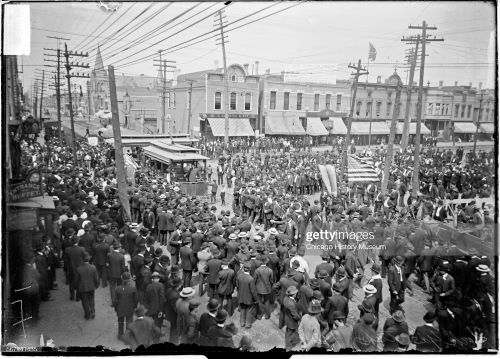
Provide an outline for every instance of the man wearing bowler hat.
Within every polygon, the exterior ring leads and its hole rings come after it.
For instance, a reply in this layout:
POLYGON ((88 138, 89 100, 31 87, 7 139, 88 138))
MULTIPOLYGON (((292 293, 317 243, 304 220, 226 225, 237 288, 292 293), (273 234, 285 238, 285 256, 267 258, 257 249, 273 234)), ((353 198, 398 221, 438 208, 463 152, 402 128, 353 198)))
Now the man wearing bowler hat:
POLYGON ((113 305, 117 314, 118 318, 118 338, 121 339, 126 329, 133 319, 133 313, 138 303, 138 297, 136 288, 131 284, 131 276, 129 272, 124 272, 122 275, 122 284, 116 288, 115 301, 114 299, 113 305))
POLYGON ((391 297, 390 306, 390 314, 394 313, 396 310, 401 308, 400 305, 404 302, 405 298, 405 286, 406 280, 403 268, 403 258, 400 256, 396 256, 393 260, 393 262, 388 271, 388 283, 391 297))
POLYGON ((209 345, 209 341, 208 334, 209 329, 217 324, 216 319, 215 320, 220 305, 217 299, 211 297, 207 304, 207 312, 205 312, 200 316, 199 325, 200 336, 200 340, 199 344, 203 346, 209 345))
POLYGON ((434 325, 434 323, 437 319, 436 315, 434 311, 429 311, 424 315, 423 319, 425 322, 425 324, 416 328, 414 333, 411 337, 411 342, 416 345, 416 350, 420 352, 440 352, 442 348, 442 344, 441 335, 438 329, 434 325))
POLYGON ((163 321, 163 308, 165 301, 165 294, 164 285, 160 281, 160 276, 158 272, 153 272, 151 277, 153 282, 146 286, 144 301, 145 305, 147 309, 147 315, 153 319, 156 326, 161 330, 162 325, 163 321))
POLYGON ((131 347, 132 350, 138 349, 137 348, 142 345, 147 348, 147 347, 156 342, 160 335, 160 330, 155 324, 153 319, 145 315, 146 313, 146 309, 143 305, 139 305, 135 311, 134 311, 137 318, 128 327, 122 339, 131 347))
POLYGON ((378 318, 379 312, 379 307, 383 300, 382 293, 383 283, 380 274, 381 269, 379 264, 375 263, 373 263, 371 268, 372 274, 371 278, 368 282, 368 284, 372 285, 376 290, 375 296, 377 299, 374 305, 375 313, 378 318))
POLYGON ((285 324, 286 328, 285 337, 285 349, 288 351, 292 350, 296 345, 300 343, 300 339, 298 333, 298 329, 301 318, 298 311, 297 307, 296 296, 298 292, 297 287, 293 285, 287 288, 283 302, 285 317, 285 324))
POLYGON ((78 267, 76 271, 75 276, 76 287, 79 295, 82 301, 82 305, 84 310, 85 319, 91 319, 95 318, 95 307, 94 296, 95 290, 99 285, 99 278, 97 272, 97 270, 94 265, 89 263, 91 257, 86 251, 83 256, 83 264, 78 267))
POLYGON ((183 246, 180 250, 180 255, 181 263, 180 265, 183 271, 183 283, 184 287, 189 287, 191 283, 192 273, 195 266, 195 257, 193 251, 191 247, 192 243, 191 238, 186 238, 183 242, 183 246))

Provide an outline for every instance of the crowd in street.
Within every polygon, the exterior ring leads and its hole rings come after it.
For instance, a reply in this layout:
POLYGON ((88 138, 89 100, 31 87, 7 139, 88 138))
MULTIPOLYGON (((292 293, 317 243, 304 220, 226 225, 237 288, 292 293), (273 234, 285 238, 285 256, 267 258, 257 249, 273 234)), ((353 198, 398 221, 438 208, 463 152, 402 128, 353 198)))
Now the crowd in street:
MULTIPOLYGON (((487 175, 493 156, 481 152, 479 158, 462 170, 452 158, 460 154, 429 150, 424 156, 419 196, 405 201, 411 177, 408 172, 411 156, 404 152, 396 157, 386 197, 375 184, 340 186, 337 197, 324 192, 317 164, 338 163, 338 151, 288 153, 287 146, 300 147, 301 143, 267 140, 256 144, 258 154, 245 153, 249 143, 236 142, 212 173, 201 174, 214 183, 215 194, 220 193, 219 186, 233 188, 232 210, 221 209, 218 202, 184 195, 176 183, 144 167, 136 172, 136 186, 129 189, 131 218, 127 218, 117 196, 116 169, 112 146, 104 143, 92 147, 80 141, 76 164, 72 160, 72 149, 50 140, 45 146, 24 146, 23 162, 32 167, 46 163, 46 192, 55 199, 57 214, 53 236, 36 244, 23 269, 23 284, 30 284, 32 289, 24 294, 28 312, 37 320, 40 300, 50 300, 50 290, 68 290, 67 300, 81 302, 84 320, 95 320, 94 291, 107 287, 117 322, 117 336, 132 348, 150 345, 167 336, 169 342, 257 350, 250 334, 255 321, 269 321, 277 314, 279 330, 284 330, 286 350, 309 350, 316 347, 331 351, 351 348, 358 352, 389 351, 401 352, 413 348, 425 352, 468 350, 493 347, 496 336, 493 310, 495 293, 491 258, 473 247, 459 248, 454 238, 447 238, 427 229, 425 222, 432 219, 444 222, 443 205, 455 190, 463 196, 469 191, 492 191, 491 175, 487 175), (417 289, 426 292, 433 305, 416 329, 410 332, 404 313, 412 309, 405 305, 405 298, 417 289), (346 235, 329 241, 311 240, 309 235, 323 231, 342 233, 372 233, 370 240, 346 235), (311 269, 306 254, 310 243, 322 246, 321 264, 311 269), (55 288, 55 269, 62 259, 66 286, 55 288), (383 320, 381 314, 384 287, 389 291, 389 317, 383 320), (362 288, 365 296, 355 312, 354 288, 362 288), (233 339, 238 332, 243 333, 239 342, 233 339), (316 201, 310 196, 318 192, 322 194, 316 201), (373 248, 363 247, 360 243, 371 244, 373 248), (206 295, 209 303, 200 305, 206 295)), ((461 220, 470 221, 481 208, 471 201, 464 209, 461 220)), ((204 148, 218 159, 223 152, 218 145, 204 148)), ((383 151, 373 155, 374 162, 383 162, 383 151)), ((483 211, 480 220, 486 224, 487 213, 483 211)))

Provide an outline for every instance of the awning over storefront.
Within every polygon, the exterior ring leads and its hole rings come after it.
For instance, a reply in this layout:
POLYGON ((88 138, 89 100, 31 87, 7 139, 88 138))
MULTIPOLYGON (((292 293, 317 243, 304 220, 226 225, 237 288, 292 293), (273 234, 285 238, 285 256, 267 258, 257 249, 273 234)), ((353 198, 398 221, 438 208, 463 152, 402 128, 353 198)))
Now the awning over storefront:
POLYGON ((454 133, 462 133, 471 134, 476 132, 476 126, 471 122, 455 122, 454 125, 454 133))
POLYGON ((484 124, 480 124, 480 128, 479 129, 481 133, 493 134, 494 132, 494 124, 492 123, 482 123, 484 124))
POLYGON ((266 135, 305 135, 306 133, 301 123, 300 119, 296 116, 292 114, 288 114, 284 112, 280 113, 274 113, 270 112, 265 121, 266 135))
POLYGON ((371 131, 370 130, 370 122, 352 122, 351 133, 354 135, 368 135, 371 133, 371 135, 388 135, 390 132, 390 130, 384 122, 371 122, 371 131))
MULTIPOLYGON (((228 118, 229 126, 229 137, 252 136, 256 136, 251 126, 248 118, 228 118)), ((208 118, 211 130, 214 137, 225 137, 225 118, 208 118)))
POLYGON ((168 163, 171 161, 174 162, 192 162, 197 161, 208 160, 209 158, 199 154, 195 153, 179 153, 167 151, 152 145, 150 146, 144 147, 144 154, 159 162, 168 163))
POLYGON ((325 136, 329 134, 322 122, 320 118, 314 117, 310 117, 312 118, 307 118, 307 134, 311 136, 325 136))
POLYGON ((328 130, 329 130, 330 134, 339 135, 346 135, 347 133, 347 129, 344 123, 340 117, 333 117, 323 122, 325 126, 328 130))
MULTIPOLYGON (((431 135, 431 131, 423 124, 421 124, 421 128, 420 133, 422 135, 431 135)), ((416 123, 410 123, 409 130, 409 134, 411 135, 415 135, 416 133, 416 123)), ((397 125, 397 134, 403 134, 403 131, 404 123, 399 122, 397 125)))

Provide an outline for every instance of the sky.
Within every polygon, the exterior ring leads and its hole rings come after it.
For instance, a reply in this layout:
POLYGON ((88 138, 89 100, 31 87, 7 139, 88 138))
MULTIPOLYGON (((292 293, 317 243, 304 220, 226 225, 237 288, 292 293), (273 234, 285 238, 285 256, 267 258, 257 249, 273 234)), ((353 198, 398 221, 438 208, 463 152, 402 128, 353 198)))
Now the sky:
MULTIPOLYGON (((46 36, 59 36, 71 39, 68 43, 68 49, 88 51, 90 56, 85 60, 94 66, 96 47, 100 44, 105 66, 115 65, 115 73, 156 75, 153 56, 160 49, 164 50, 164 58, 175 61, 182 74, 214 68, 222 65, 222 48, 211 34, 198 38, 199 43, 183 48, 194 41, 175 46, 215 29, 215 17, 210 14, 224 7, 226 39, 227 63, 249 63, 250 72, 254 62, 259 60, 259 73, 263 74, 268 69, 273 73, 279 73, 295 66, 332 64, 338 69, 334 77, 347 80, 351 72, 348 65, 361 59, 363 66, 367 66, 369 41, 377 51, 376 59, 368 65, 369 81, 375 81, 378 75, 385 79, 396 70, 406 82, 405 52, 413 46, 400 41, 403 37, 420 34, 421 30, 409 29, 409 25, 421 25, 424 20, 431 26, 438 27, 428 33, 445 41, 428 43, 424 81, 436 87, 441 80, 446 85, 453 85, 457 80, 459 85, 494 86, 495 76, 496 14, 494 6, 487 2, 439 2, 332 2, 320 2, 233 2, 227 6, 223 3, 159 2, 118 3, 119 7, 115 12, 106 11, 96 3, 30 3, 31 27, 31 52, 29 56, 21 56, 19 62, 23 67, 22 78, 26 89, 31 85, 34 69, 44 69, 44 47, 55 48, 58 43, 46 36), (146 38, 138 39, 162 24, 162 29, 146 38), (260 20, 233 30, 231 29, 256 19, 260 20), (262 17, 283 10, 263 19, 262 17)), ((332 66, 317 66, 319 74, 327 68, 332 66)))

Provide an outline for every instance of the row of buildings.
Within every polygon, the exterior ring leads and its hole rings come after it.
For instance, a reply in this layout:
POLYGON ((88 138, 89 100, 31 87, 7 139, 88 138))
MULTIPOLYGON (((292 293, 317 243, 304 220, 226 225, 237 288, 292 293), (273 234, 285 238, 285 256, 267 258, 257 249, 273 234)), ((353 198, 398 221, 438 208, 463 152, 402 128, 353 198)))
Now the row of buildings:
MULTIPOLYGON (((116 75, 117 98, 119 102, 120 120, 124 126, 147 133, 187 133, 208 138, 224 136, 225 101, 228 101, 229 136, 282 135, 298 135, 325 136, 329 134, 345 134, 345 122, 350 112, 352 80, 337 80, 333 83, 325 83, 287 80, 286 73, 272 74, 267 69, 264 74, 258 74, 258 61, 250 72, 248 64, 232 64, 227 68, 229 95, 225 93, 223 68, 218 67, 188 74, 174 73, 174 79, 163 83, 160 72, 157 77, 116 75), (165 99, 165 120, 162 122, 162 95, 165 99)), ((477 87, 460 85, 444 86, 441 81, 438 87, 424 86, 423 133, 447 139, 476 132, 476 123, 480 124, 480 132, 490 136, 494 133, 495 111, 495 95, 493 90, 482 89, 481 82, 477 87)), ((362 82, 358 84, 353 117, 354 121, 352 132, 354 136, 386 136, 395 107, 397 75, 393 74, 383 81, 380 76, 375 83, 362 82)), ((90 114, 110 111, 108 75, 98 49, 89 85, 90 114)), ((411 98, 407 109, 407 87, 403 86, 400 101, 399 121, 403 121, 408 109, 411 120, 415 120, 417 112, 417 91, 412 91, 411 98)), ((410 134, 415 131, 415 124, 410 126, 410 134)))

